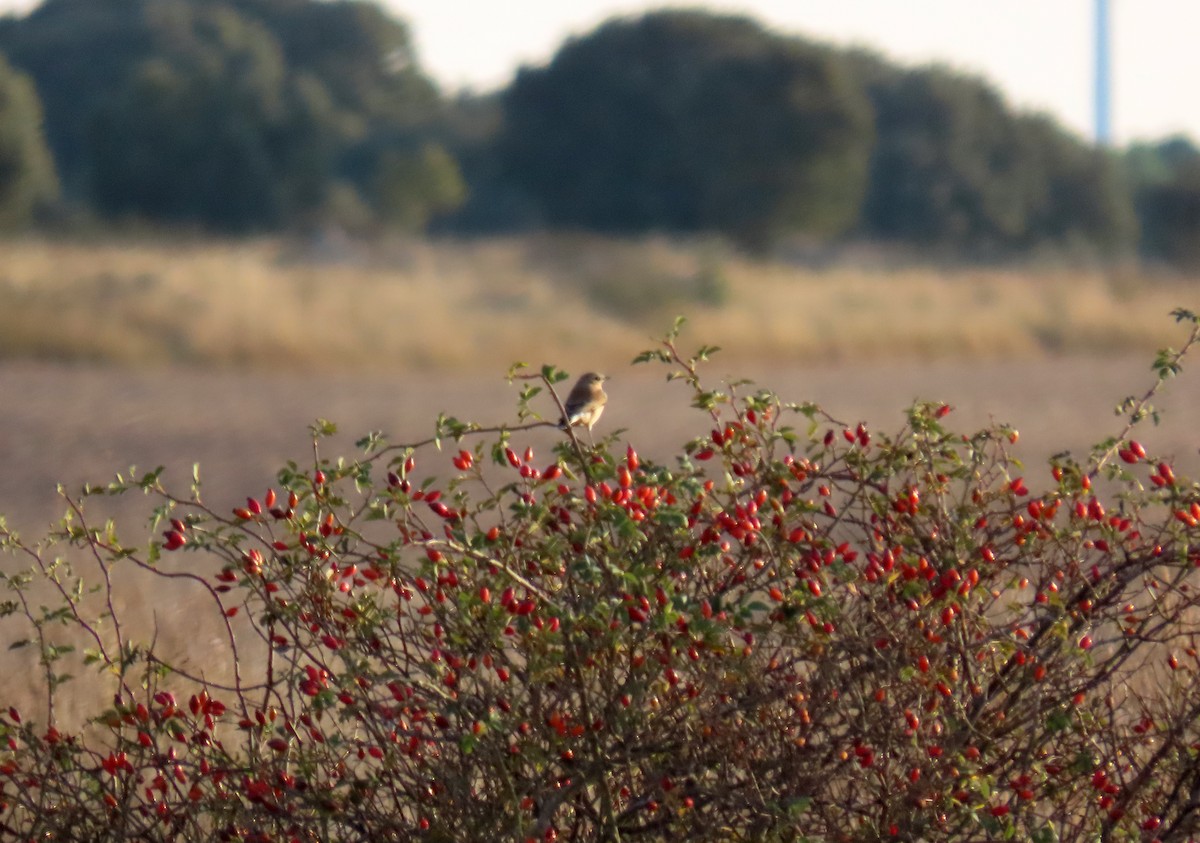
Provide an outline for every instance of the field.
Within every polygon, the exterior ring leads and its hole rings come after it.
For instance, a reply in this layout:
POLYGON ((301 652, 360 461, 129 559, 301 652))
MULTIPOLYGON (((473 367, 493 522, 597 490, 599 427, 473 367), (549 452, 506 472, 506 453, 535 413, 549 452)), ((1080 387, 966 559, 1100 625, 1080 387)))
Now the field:
POLYGON ((1068 269, 1049 263, 1021 268, 975 269, 910 266, 862 251, 830 264, 810 258, 757 262, 713 244, 607 240, 562 235, 486 241, 387 241, 365 246, 330 236, 306 241, 123 240, 94 243, 31 239, 6 242, 0 274, 0 358, 101 361, 145 365, 212 365, 313 371, 495 372, 514 360, 551 361, 570 368, 619 366, 682 312, 692 320, 692 337, 726 347, 725 360, 785 367, 812 361, 962 358, 1008 360, 1055 354, 1154 350, 1166 332, 1166 312, 1200 298, 1198 280, 1123 269, 1068 269))
MULTIPOLYGON (((1121 429, 1112 406, 1151 385, 1153 350, 1183 338, 1166 314, 1174 306, 1196 306, 1200 286, 1195 281, 1060 270, 890 270, 868 267, 819 269, 760 263, 664 243, 606 244, 583 239, 478 243, 398 243, 364 252, 349 244, 303 249, 276 242, 83 245, 30 240, 8 243, 0 283, 7 306, 0 313, 0 454, 0 511, 14 530, 35 537, 63 510, 54 487, 104 481, 129 467, 166 466, 166 483, 184 492, 198 462, 208 503, 222 510, 264 490, 285 460, 310 456, 306 426, 317 417, 335 420, 342 431, 323 452, 351 455, 354 439, 378 429, 398 443, 426 437, 439 411, 485 424, 515 423, 516 390, 503 376, 514 360, 607 371, 611 404, 597 432, 626 429, 621 438, 651 458, 665 459, 708 426, 661 367, 628 365, 681 311, 690 317, 681 344, 715 343, 724 347, 707 369, 713 379, 748 376, 790 401, 817 401, 837 419, 883 431, 900 427, 903 408, 916 398, 950 402, 962 429, 1001 420, 1022 431, 1017 451, 1038 479, 1046 456, 1066 448, 1078 452, 1121 429)), ((1163 397, 1166 424, 1139 435, 1149 449, 1176 457, 1177 470, 1193 475, 1200 467, 1192 420, 1200 414, 1197 360, 1163 397)), ((158 633, 160 643, 202 661, 196 647, 208 634, 177 623, 185 592, 143 591, 133 582, 120 607, 158 633)), ((132 496, 111 509, 128 541, 144 535, 151 502, 132 496)), ((519 440, 545 454, 557 433, 538 429, 519 440)))

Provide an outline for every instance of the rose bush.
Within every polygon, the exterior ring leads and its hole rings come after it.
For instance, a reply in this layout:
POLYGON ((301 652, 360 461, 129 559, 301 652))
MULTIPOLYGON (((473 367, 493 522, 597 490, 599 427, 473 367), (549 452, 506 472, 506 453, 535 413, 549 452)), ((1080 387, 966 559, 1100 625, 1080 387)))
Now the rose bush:
POLYGON ((1155 387, 1127 405, 1128 425, 1084 459, 1063 455, 1025 472, 1013 455, 1017 432, 1001 426, 963 434, 950 428, 952 407, 917 403, 894 435, 838 422, 815 405, 792 405, 746 382, 707 386, 698 368, 712 350, 681 354, 677 329, 638 362, 660 363, 685 384, 703 423, 672 464, 652 464, 615 433, 594 449, 572 437, 542 458, 516 442, 565 373, 512 371, 522 384, 516 425, 486 428, 442 416, 430 440, 396 445, 371 435, 354 460, 328 459, 319 448, 331 425, 315 425, 312 462, 283 469, 274 488, 231 510, 167 491, 157 473, 74 496, 59 531, 33 545, 4 530, 11 637, 40 646, 48 700, 70 688, 62 674, 69 647, 54 630, 74 630, 113 703, 77 730, 11 709, 0 718, 0 826, 11 839, 327 841, 770 840, 1193 840, 1200 834, 1200 641, 1200 491, 1131 435, 1200 332, 1193 313, 1175 314, 1191 330, 1180 350, 1160 353, 1155 387), (126 566, 190 582, 198 594, 182 624, 211 612, 225 629, 233 680, 206 681, 122 631, 112 598, 114 572, 126 566), (114 526, 89 524, 89 497, 141 490, 158 496, 153 543, 126 546, 114 526), (40 607, 30 590, 50 586, 59 602, 40 607))

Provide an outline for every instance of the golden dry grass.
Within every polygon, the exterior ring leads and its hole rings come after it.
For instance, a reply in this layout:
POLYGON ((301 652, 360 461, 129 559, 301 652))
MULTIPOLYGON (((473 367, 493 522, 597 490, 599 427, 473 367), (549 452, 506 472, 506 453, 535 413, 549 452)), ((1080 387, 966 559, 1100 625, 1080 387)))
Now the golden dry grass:
POLYGON ((4 242, 0 276, 0 356, 141 363, 214 364, 296 369, 489 370, 516 360, 594 367, 618 367, 680 314, 688 316, 698 337, 723 347, 727 356, 739 360, 1025 358, 1046 353, 1152 349, 1162 344, 1170 309, 1200 303, 1200 278, 1160 278, 1134 270, 894 268, 846 265, 823 268, 756 261, 707 244, 678 244, 659 239, 624 241, 566 235, 467 241, 393 241, 368 245, 336 241, 303 244, 275 239, 240 241, 118 239, 100 242, 64 242, 35 237, 4 242))

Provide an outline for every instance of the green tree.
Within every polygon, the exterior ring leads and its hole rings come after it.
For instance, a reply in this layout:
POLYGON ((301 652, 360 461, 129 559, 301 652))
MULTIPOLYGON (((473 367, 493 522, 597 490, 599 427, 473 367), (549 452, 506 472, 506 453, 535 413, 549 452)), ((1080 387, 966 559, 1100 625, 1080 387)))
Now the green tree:
POLYGON ((372 3, 285 0, 49 0, 27 17, 0 22, 0 48, 12 48, 14 62, 34 76, 46 102, 48 135, 66 173, 68 190, 109 215, 133 215, 238 230, 307 221, 344 200, 375 195, 381 150, 393 143, 405 149, 421 147, 424 128, 439 107, 437 91, 416 65, 407 28, 372 3))
POLYGON ((333 3, 310 0, 229 0, 229 5, 246 17, 262 24, 280 44, 288 67, 294 72, 315 78, 327 89, 336 115, 336 122, 346 139, 362 139, 380 126, 417 128, 425 125, 441 106, 437 89, 419 67, 408 26, 403 21, 388 15, 380 5, 362 0, 343 0, 333 3))
POLYGON ((1154 144, 1135 144, 1124 157, 1133 185, 1138 214, 1142 229, 1141 251, 1146 256, 1188 268, 1200 265, 1200 151, 1188 139, 1176 137, 1154 144))
POLYGON ((504 97, 505 127, 503 154, 512 179, 538 201, 548 224, 617 232, 717 230, 757 247, 792 231, 824 235, 840 232, 856 220, 871 136, 868 103, 844 71, 834 51, 799 40, 776 37, 748 19, 691 12, 657 12, 637 19, 610 21, 588 36, 566 43, 546 68, 522 70, 504 97))
POLYGON ((439 144, 446 148, 460 167, 464 182, 469 188, 461 206, 440 216, 439 225, 450 230, 475 233, 513 232, 536 228, 541 217, 537 202, 509 175, 499 148, 504 119, 501 91, 484 94, 463 93, 447 101, 436 123, 434 136, 439 144))
POLYGON ((1044 117, 1016 114, 988 84, 941 67, 899 70, 870 56, 859 55, 856 64, 874 105, 877 140, 872 154, 870 180, 863 216, 863 232, 871 236, 991 256, 1050 242, 1083 241, 1106 249, 1131 245, 1136 230, 1128 195, 1116 165, 1103 152, 1087 146, 1044 117))
POLYGON ((130 80, 94 113, 91 136, 91 195, 99 210, 109 214, 133 213, 170 221, 197 221, 232 230, 278 224, 295 208, 300 196, 288 196, 288 165, 304 145, 320 143, 319 133, 287 131, 303 121, 306 103, 299 91, 290 88, 278 47, 267 32, 228 9, 162 1, 150 11, 157 36, 172 43, 173 54, 145 59, 132 71, 130 80))
POLYGON ((376 207, 384 220, 408 231, 420 231, 426 227, 432 215, 439 212, 452 210, 461 204, 466 194, 466 187, 455 161, 442 146, 427 144, 412 152, 406 152, 395 149, 387 151, 380 160, 380 171, 376 178, 376 207))
POLYGON ((146 28, 140 25, 137 5, 113 0, 46 0, 24 18, 6 17, 0 20, 0 48, 15 66, 33 78, 44 109, 47 140, 60 172, 66 194, 84 198, 83 177, 87 155, 87 125, 102 95, 114 89, 133 63, 146 55, 146 28))
POLYGON ((1119 157, 1108 151, 1083 142, 1066 132, 1053 119, 1038 115, 1019 115, 1016 121, 1020 142, 1029 170, 1039 174, 1045 186, 1028 208, 1029 234, 1021 245, 1056 244, 1083 244, 1100 253, 1112 255, 1132 251, 1136 246, 1139 233, 1138 221, 1129 183, 1119 157))
POLYGON ((58 195, 58 184, 52 160, 42 133, 42 111, 34 88, 28 77, 16 71, 0 56, 0 227, 9 228, 27 223, 39 207, 54 201, 58 195))
POLYGON ((240 13, 262 23, 278 41, 291 71, 319 84, 328 95, 329 109, 326 124, 333 134, 337 151, 336 167, 343 198, 370 207, 380 220, 414 230, 424 228, 432 218, 457 208, 467 194, 458 163, 437 137, 437 124, 443 118, 445 106, 435 86, 419 67, 408 26, 374 3, 357 0, 329 3, 306 0, 229 0, 240 13), (353 190, 354 198, 343 195, 353 190))

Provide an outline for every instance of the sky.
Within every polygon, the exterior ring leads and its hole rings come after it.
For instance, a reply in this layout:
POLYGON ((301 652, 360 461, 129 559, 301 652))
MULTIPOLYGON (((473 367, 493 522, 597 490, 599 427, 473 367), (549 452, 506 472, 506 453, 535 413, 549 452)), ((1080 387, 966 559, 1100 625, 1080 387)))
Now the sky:
MULTIPOLYGON (((411 25, 421 65, 449 92, 465 88, 481 92, 506 85, 519 65, 546 63, 566 37, 584 34, 611 16, 635 14, 668 5, 705 8, 748 15, 777 32, 867 48, 907 66, 938 62, 985 77, 1001 90, 1015 107, 1049 113, 1081 136, 1092 137, 1094 0, 734 0, 649 3, 637 0, 382 0, 383 4, 411 25)), ((1113 139, 1120 144, 1184 133, 1200 141, 1200 98, 1191 91, 1200 74, 1200 51, 1194 44, 1200 28, 1200 3, 1195 0, 1112 0, 1113 139)), ((32 0, 0 0, 0 10, 23 10, 37 4, 32 0)))
MULTIPOLYGON (((546 63, 566 36, 583 34, 612 15, 628 15, 669 4, 748 14, 777 32, 866 47, 908 66, 938 62, 988 78, 1017 107, 1051 113, 1071 129, 1087 137, 1092 137, 1094 0, 725 0, 719 3, 673 2, 651 4, 626 0, 387 0, 388 6, 412 24, 421 62, 448 90, 466 86, 480 91, 505 84, 518 65, 546 63)), ((1118 144, 1185 133, 1200 140, 1200 98, 1191 93, 1194 80, 1200 79, 1200 53, 1195 42, 1200 26, 1200 3, 1195 0, 1112 0, 1113 134, 1118 144)))

